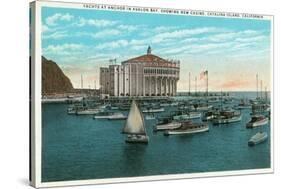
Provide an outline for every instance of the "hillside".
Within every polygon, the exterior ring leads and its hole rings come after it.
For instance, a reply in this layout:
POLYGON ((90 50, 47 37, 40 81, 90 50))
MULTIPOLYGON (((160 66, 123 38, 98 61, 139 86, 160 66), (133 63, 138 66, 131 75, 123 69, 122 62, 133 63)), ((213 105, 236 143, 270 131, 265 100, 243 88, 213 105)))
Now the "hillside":
POLYGON ((63 93, 73 92, 73 87, 71 82, 69 78, 65 75, 58 65, 53 61, 52 60, 48 60, 44 57, 42 55, 42 94, 46 94, 63 93))

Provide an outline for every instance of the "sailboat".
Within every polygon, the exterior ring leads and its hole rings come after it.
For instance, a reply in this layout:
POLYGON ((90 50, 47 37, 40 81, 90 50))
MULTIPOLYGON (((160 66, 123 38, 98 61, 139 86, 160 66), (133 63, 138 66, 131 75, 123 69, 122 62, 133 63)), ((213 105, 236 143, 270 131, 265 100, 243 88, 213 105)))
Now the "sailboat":
POLYGON ((127 137, 126 142, 131 143, 148 143, 149 139, 149 138, 146 133, 145 125, 142 113, 137 105, 135 100, 133 100, 131 105, 127 120, 125 125, 123 129, 123 133, 127 134, 127 137))

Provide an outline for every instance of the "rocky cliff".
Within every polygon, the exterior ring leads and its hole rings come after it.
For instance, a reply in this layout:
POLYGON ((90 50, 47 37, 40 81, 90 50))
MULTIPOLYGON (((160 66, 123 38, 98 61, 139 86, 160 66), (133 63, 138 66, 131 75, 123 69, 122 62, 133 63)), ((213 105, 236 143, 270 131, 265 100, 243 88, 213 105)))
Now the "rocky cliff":
POLYGON ((42 56, 42 94, 46 94, 63 93, 73 92, 73 88, 72 84, 70 80, 63 72, 57 64, 51 60, 47 60, 46 58, 42 56))

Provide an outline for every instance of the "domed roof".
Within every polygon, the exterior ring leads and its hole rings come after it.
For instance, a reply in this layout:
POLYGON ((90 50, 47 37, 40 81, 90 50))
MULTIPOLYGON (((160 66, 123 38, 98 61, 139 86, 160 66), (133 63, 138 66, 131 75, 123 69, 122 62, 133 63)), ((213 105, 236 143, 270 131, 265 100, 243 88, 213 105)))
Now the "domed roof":
POLYGON ((144 66, 148 66, 165 67, 179 67, 179 64, 162 58, 153 54, 151 54, 151 49, 149 45, 147 52, 147 54, 133 58, 127 60, 122 62, 122 64, 133 63, 141 63, 146 65, 144 66))

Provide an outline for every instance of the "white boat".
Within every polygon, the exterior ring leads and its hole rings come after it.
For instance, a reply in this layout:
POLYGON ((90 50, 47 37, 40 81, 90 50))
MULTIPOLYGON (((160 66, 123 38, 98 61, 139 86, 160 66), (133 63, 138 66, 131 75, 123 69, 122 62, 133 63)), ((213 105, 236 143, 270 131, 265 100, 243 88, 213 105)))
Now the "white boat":
POLYGON ((230 118, 221 118, 217 119, 217 118, 213 120, 213 123, 216 124, 225 124, 237 122, 241 121, 242 117, 240 114, 239 116, 235 116, 230 118))
POLYGON ((88 108, 86 109, 78 110, 76 111, 76 115, 93 115, 98 113, 102 111, 101 110, 96 108, 88 108))
POLYGON ((188 112, 190 113, 185 113, 173 116, 173 119, 176 120, 181 120, 194 119, 201 118, 201 113, 199 112, 188 112))
POLYGON ((44 103, 63 103, 67 102, 68 98, 64 97, 46 97, 42 98, 41 102, 44 103))
POLYGON ((216 114, 216 112, 214 111, 207 111, 209 112, 205 112, 203 118, 204 122, 205 121, 213 120, 215 118, 216 114))
POLYGON ((118 110, 120 108, 117 106, 110 106, 110 110, 118 110))
POLYGON ((169 105, 172 106, 178 106, 179 103, 177 102, 173 102, 169 105))
POLYGON ((144 113, 155 113, 164 112, 165 111, 164 108, 148 108, 141 111, 144 113))
POLYGON ((268 124, 269 120, 268 118, 262 115, 253 115, 251 119, 246 125, 247 128, 252 128, 265 125, 268 124))
POLYGON ((82 96, 75 96, 69 95, 71 96, 67 96, 67 100, 65 100, 69 103, 72 103, 79 102, 83 101, 84 97, 82 96))
POLYGON ((160 106, 163 107, 167 107, 172 105, 169 103, 161 103, 160 106))
POLYGON ((76 112, 80 110, 84 110, 86 108, 81 105, 71 105, 73 106, 69 106, 67 109, 67 113, 70 114, 76 114, 76 112))
POLYGON ((164 135, 176 135, 187 134, 191 134, 203 132, 209 131, 209 127, 207 123, 193 123, 190 121, 185 121, 187 122, 182 122, 180 127, 173 129, 164 131, 164 135))
POLYGON ((216 124, 225 124, 237 122, 241 121, 242 117, 242 116, 239 112, 239 114, 236 112, 232 110, 225 110, 227 111, 222 111, 213 119, 213 123, 216 124))
POLYGON ((126 142, 131 143, 143 143, 147 144, 149 140, 149 138, 146 133, 145 124, 143 117, 143 116, 136 103, 135 100, 133 100, 131 106, 127 120, 125 125, 123 129, 123 133, 127 134, 126 142))
POLYGON ((270 113, 270 106, 269 104, 259 103, 257 104, 253 104, 252 107, 252 115, 258 114, 262 114, 267 115, 270 113))
POLYGON ((191 110, 202 111, 208 111, 209 110, 214 106, 210 105, 200 105, 196 104, 192 106, 191 109, 191 110))
POLYGON ((157 124, 154 128, 154 131, 158 131, 167 130, 179 128, 181 125, 181 123, 176 121, 170 120, 163 120, 162 122, 157 124))
POLYGON ((123 114, 119 112, 99 112, 99 113, 94 115, 93 118, 96 119, 104 119, 115 120, 126 119, 127 117, 123 114))
POLYGON ((251 146, 264 142, 266 139, 267 141, 268 136, 266 132, 259 132, 257 133, 253 136, 251 138, 248 142, 248 145, 251 146))
POLYGON ((147 120, 152 120, 156 119, 155 115, 153 114, 149 115, 146 115, 145 118, 147 120))
POLYGON ((114 113, 107 118, 110 120, 122 120, 127 118, 128 117, 123 114, 119 112, 116 112, 114 113))

